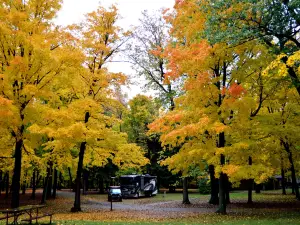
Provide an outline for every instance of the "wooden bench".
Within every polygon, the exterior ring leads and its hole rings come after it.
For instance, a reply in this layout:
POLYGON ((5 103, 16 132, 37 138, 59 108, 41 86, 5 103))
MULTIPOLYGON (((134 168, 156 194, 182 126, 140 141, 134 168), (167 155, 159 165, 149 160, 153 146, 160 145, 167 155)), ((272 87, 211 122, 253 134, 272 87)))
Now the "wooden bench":
POLYGON ((14 213, 7 212, 5 216, 3 215, 4 216, 0 217, 0 220, 4 220, 5 219, 6 220, 6 224, 8 224, 8 219, 10 218, 14 218, 14 221, 21 215, 25 213, 21 212, 16 214, 14 213))
POLYGON ((7 216, 0 217, 0 219, 6 219, 6 224, 8 224, 8 218, 14 218, 13 224, 18 224, 18 217, 22 214, 26 214, 30 217, 26 219, 24 219, 20 220, 22 221, 26 221, 30 223, 28 224, 32 224, 32 221, 35 220, 37 224, 39 218, 50 216, 50 225, 52 222, 52 215, 54 214, 49 213, 39 214, 39 209, 42 208, 46 207, 46 205, 24 205, 26 206, 22 206, 15 208, 1 209, 0 212, 7 214, 5 215, 7 216))
POLYGON ((33 220, 36 220, 36 225, 38 222, 38 220, 39 218, 48 217, 49 215, 50 219, 50 223, 48 224, 52 224, 52 219, 53 213, 44 213, 46 214, 32 216, 26 219, 22 219, 21 221, 29 222, 31 224, 33 220))

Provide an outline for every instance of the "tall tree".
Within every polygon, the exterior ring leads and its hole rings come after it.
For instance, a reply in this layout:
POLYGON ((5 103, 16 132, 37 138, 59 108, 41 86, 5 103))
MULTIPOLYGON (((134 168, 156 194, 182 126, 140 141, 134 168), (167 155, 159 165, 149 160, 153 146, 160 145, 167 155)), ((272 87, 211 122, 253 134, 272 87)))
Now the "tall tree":
POLYGON ((63 42, 58 37, 62 34, 58 29, 54 30, 51 21, 55 16, 60 7, 61 0, 41 1, 34 0, 24 1, 15 0, 9 1, 4 0, 0 2, 0 16, 1 20, 0 33, 0 59, 1 63, 0 88, 0 102, 6 112, 6 116, 0 118, 1 127, 8 130, 8 134, 14 139, 14 150, 13 155, 15 159, 12 183, 12 196, 11 207, 19 207, 19 198, 20 180, 22 164, 22 155, 27 134, 27 130, 32 121, 33 115, 35 115, 35 119, 39 118, 38 113, 35 109, 39 106, 41 97, 46 98, 50 95, 49 86, 54 79, 62 74, 66 69, 65 65, 71 62, 73 58, 76 58, 69 49, 63 47, 63 42))
POLYGON ((288 73, 285 74, 296 89, 299 95, 300 93, 300 84, 299 75, 297 75, 298 65, 296 67, 290 66, 287 62, 288 58, 300 50, 299 32, 300 24, 300 19, 299 12, 300 8, 298 0, 289 0, 285 1, 279 0, 266 0, 268 1, 258 0, 254 1, 246 0, 239 1, 229 0, 224 1, 219 0, 217 1, 210 1, 206 4, 200 4, 199 9, 205 12, 209 12, 205 35, 211 43, 215 43, 226 42, 234 45, 238 45, 255 39, 259 40, 266 44, 276 55, 284 54, 284 57, 281 57, 281 62, 284 63, 288 73), (217 29, 221 26, 224 29, 217 29))

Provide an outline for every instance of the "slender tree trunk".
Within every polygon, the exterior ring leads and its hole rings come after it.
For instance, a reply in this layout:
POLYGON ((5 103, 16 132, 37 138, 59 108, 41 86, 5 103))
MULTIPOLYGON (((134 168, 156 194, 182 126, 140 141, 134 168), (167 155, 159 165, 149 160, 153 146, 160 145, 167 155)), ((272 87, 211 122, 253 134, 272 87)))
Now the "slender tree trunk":
POLYGON ((230 204, 230 186, 229 179, 227 175, 228 174, 223 174, 225 175, 226 187, 226 204, 230 204))
POLYGON ((84 154, 86 147, 86 142, 82 142, 80 148, 79 159, 78 163, 77 174, 75 184, 75 196, 74 207, 72 208, 71 209, 72 212, 76 212, 81 211, 80 194, 81 178, 83 162, 84 154))
POLYGON ((5 181, 6 179, 5 184, 5 199, 8 199, 9 195, 9 174, 7 171, 5 177, 6 175, 6 178, 5 181))
POLYGON ((45 204, 46 202, 48 190, 49 185, 50 173, 50 169, 48 166, 47 171, 47 175, 45 179, 44 180, 43 194, 42 195, 41 204, 45 204))
POLYGON ((40 184, 42 179, 42 175, 41 177, 39 171, 36 171, 36 188, 41 187, 39 186, 40 184))
POLYGON ((6 177, 6 175, 8 173, 5 173, 3 177, 3 181, 0 188, 1 188, 1 189, 4 193, 5 189, 6 177))
POLYGON ((291 169, 292 181, 292 185, 294 189, 295 194, 297 199, 300 200, 299 191, 299 190, 296 178, 296 174, 293 161, 292 156, 292 155, 290 152, 289 158, 291 165, 291 169))
POLYGON ((26 184, 24 180, 22 187, 22 195, 25 195, 26 191, 26 184))
POLYGON ((285 176, 285 172, 283 168, 281 169, 282 183, 281 181, 282 190, 282 194, 285 195, 286 195, 286 185, 285 176))
MULTIPOLYGON (((219 183, 219 207, 217 211, 217 213, 224 214, 226 214, 226 184, 225 175, 222 171, 220 174, 219 183)), ((220 148, 225 146, 225 136, 224 132, 223 132, 219 134, 219 140, 218 147, 220 148)), ((222 153, 220 156, 220 163, 222 166, 225 165, 225 157, 222 153)))
POLYGON ((4 180, 3 179, 3 173, 4 172, 0 171, 0 195, 1 197, 1 193, 4 180))
POLYGON ((210 196, 209 204, 213 204, 215 205, 219 203, 218 192, 218 182, 216 178, 215 177, 215 172, 214 167, 213 165, 209 165, 210 182, 211 188, 211 198, 210 196))
MULTIPOLYGON (((249 179, 248 182, 248 199, 247 203, 250 204, 252 204, 253 203, 252 196, 253 183, 254 181, 253 179, 249 179)), ((252 164, 252 158, 253 157, 249 156, 248 161, 248 165, 251 166, 252 164)))
POLYGON ((68 169, 68 170, 70 182, 69 185, 70 185, 70 189, 73 189, 73 181, 71 171, 69 166, 68 169))
POLYGON ((52 171, 54 172, 54 176, 53 187, 52 198, 55 199, 56 197, 57 185, 58 181, 57 177, 58 179, 57 172, 59 172, 55 169, 52 171))
MULTIPOLYGON (((84 154, 85 152, 87 142, 82 142, 80 146, 79 158, 78 163, 76 181, 75 192, 75 196, 74 207, 72 208, 71 209, 72 212, 76 212, 81 211, 80 194, 80 188, 81 178, 83 167, 84 154)), ((85 123, 87 123, 89 119, 90 115, 89 112, 86 112, 85 115, 85 123)))
POLYGON ((182 203, 185 204, 190 204, 188 193, 188 179, 189 178, 185 177, 183 179, 183 199, 182 203))
POLYGON ((51 198, 52 192, 52 185, 53 181, 52 183, 53 178, 52 173, 53 175, 53 163, 51 162, 49 162, 49 166, 48 171, 49 171, 48 184, 46 195, 46 198, 49 199, 51 198))
POLYGON ((84 170, 83 173, 83 195, 86 195, 89 187, 89 180, 88 182, 89 178, 89 172, 86 170, 84 170))
POLYGON ((293 161, 293 156, 291 151, 290 148, 289 144, 283 141, 280 142, 283 144, 283 145, 285 149, 288 154, 289 161, 291 165, 291 169, 290 167, 292 178, 292 186, 294 189, 296 196, 297 199, 300 200, 298 184, 297 185, 296 174, 295 169, 293 161))
MULTIPOLYGON (((20 187, 21 168, 22 159, 22 155, 23 139, 20 139, 16 141, 15 151, 14 156, 15 160, 13 173, 12 184, 12 195, 11 206, 12 208, 16 208, 19 207, 19 201, 20 195, 19 197, 20 187)), ((20 129, 23 130, 23 128, 20 129)))
POLYGON ((61 172, 59 172, 59 179, 58 186, 58 190, 61 190, 63 185, 63 177, 61 172))
POLYGON ((36 170, 33 171, 32 184, 32 190, 31 199, 35 199, 36 195, 35 196, 36 190, 36 170))

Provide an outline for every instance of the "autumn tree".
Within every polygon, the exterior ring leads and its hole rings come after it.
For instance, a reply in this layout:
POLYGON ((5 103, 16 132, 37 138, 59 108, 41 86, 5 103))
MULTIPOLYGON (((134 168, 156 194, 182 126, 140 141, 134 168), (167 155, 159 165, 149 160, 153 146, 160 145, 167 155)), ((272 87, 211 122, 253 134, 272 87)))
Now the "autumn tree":
MULTIPOLYGON (((275 164, 271 165, 272 157, 269 149, 265 146, 264 158, 258 150, 262 148, 262 143, 257 141, 265 138, 252 130, 253 124, 257 124, 254 119, 262 108, 264 102, 273 94, 278 82, 274 79, 264 77, 264 70, 274 58, 263 45, 253 41, 241 46, 231 46, 224 42, 212 45, 202 36, 205 30, 207 14, 203 14, 201 10, 194 10, 200 7, 206 7, 205 3, 201 4, 196 1, 178 1, 175 7, 176 13, 170 15, 169 19, 173 25, 172 30, 174 36, 179 40, 177 45, 173 45, 168 55, 170 71, 167 75, 171 78, 187 74, 188 78, 184 85, 185 94, 177 100, 177 108, 152 124, 150 130, 162 133, 161 140, 164 146, 180 146, 180 152, 164 161, 171 170, 188 172, 189 165, 202 167, 201 163, 206 160, 208 164, 213 166, 220 181, 219 206, 218 212, 226 214, 226 201, 229 196, 225 196, 226 176, 234 183, 243 179, 255 180, 260 183, 274 174, 275 164), (249 136, 238 137, 238 132, 249 136), (255 166, 252 160, 255 155, 255 166), (244 154, 236 157, 237 153, 244 154), (181 159, 185 159, 185 165, 181 159), (259 160, 263 158, 268 160, 259 160)), ((252 190, 249 190, 249 202, 251 202, 251 196, 252 190)))
POLYGON ((284 57, 281 57, 281 61, 288 72, 286 76, 290 78, 290 81, 300 95, 300 86, 299 75, 297 74, 298 66, 292 66, 287 63, 289 57, 295 54, 298 54, 300 45, 299 38, 300 17, 299 16, 299 4, 297 0, 279 1, 281 0, 271 1, 251 1, 245 0, 241 1, 227 0, 225 1, 213 1, 201 5, 203 6, 198 8, 204 12, 209 12, 205 35, 211 43, 215 43, 226 42, 234 45, 238 45, 253 40, 259 40, 269 47, 274 54, 279 55, 284 54, 284 57), (222 27, 222 29, 217 28, 222 27))
POLYGON ((11 207, 19 207, 19 194, 22 163, 22 154, 26 148, 26 144, 28 135, 28 129, 33 122, 39 118, 38 108, 47 98, 51 96, 50 84, 65 71, 67 67, 73 64, 73 59, 77 58, 74 54, 71 49, 63 46, 63 41, 58 37, 62 34, 58 29, 54 30, 52 24, 51 20, 56 16, 56 12, 60 9, 60 0, 42 1, 31 0, 27 1, 1 1, 0 7, 1 27, 0 37, 1 47, 0 55, 1 65, 0 92, 1 112, 6 115, 1 116, 1 130, 5 130, 6 138, 13 140, 14 146, 14 152, 6 152, 13 155, 15 160, 12 184, 12 198, 11 207))

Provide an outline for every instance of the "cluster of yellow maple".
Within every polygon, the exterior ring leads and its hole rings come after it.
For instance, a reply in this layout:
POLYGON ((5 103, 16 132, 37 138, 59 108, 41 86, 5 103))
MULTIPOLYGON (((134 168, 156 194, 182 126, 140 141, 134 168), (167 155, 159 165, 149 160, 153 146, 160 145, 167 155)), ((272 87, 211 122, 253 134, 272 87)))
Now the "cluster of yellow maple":
POLYGON ((118 18, 118 12, 115 6, 105 9, 100 7, 95 11, 86 15, 85 21, 78 25, 73 25, 66 28, 55 27, 52 21, 61 6, 61 0, 31 0, 27 1, 15 0, 0 0, 0 152, 0 156, 8 159, 0 161, 0 169, 4 172, 13 172, 13 197, 13 206, 18 206, 18 194, 20 186, 20 180, 29 179, 35 169, 45 175, 49 161, 58 170, 63 171, 68 167, 75 171, 80 167, 103 166, 110 160, 119 167, 138 167, 146 165, 147 161, 138 145, 127 143, 127 135, 117 129, 120 123, 117 113, 125 108, 116 99, 116 90, 126 82, 126 75, 119 73, 111 73, 105 68, 105 64, 117 53, 129 34, 115 24, 118 18))
MULTIPOLYGON (((159 49, 151 53, 164 57, 168 60, 169 70, 167 74, 169 80, 175 79, 181 76, 186 77, 185 84, 183 88, 184 94, 177 99, 175 109, 163 115, 149 126, 152 133, 160 133, 162 145, 168 148, 180 147, 179 152, 163 161, 173 173, 181 172, 187 177, 193 165, 202 167, 208 164, 214 166, 217 178, 222 174, 226 174, 234 185, 239 185, 241 180, 252 179, 257 183, 261 183, 282 171, 287 172, 290 168, 292 173, 300 169, 298 161, 300 156, 299 152, 300 98, 295 87, 300 84, 293 84, 293 80, 289 79, 288 74, 290 67, 294 70, 299 79, 299 68, 300 53, 299 48, 293 42, 287 42, 286 45, 297 50, 290 54, 275 54, 263 43, 257 39, 249 40, 242 43, 233 45, 228 42, 218 42, 212 45, 205 36, 205 31, 210 11, 206 1, 192 0, 182 0, 175 3, 174 10, 164 15, 172 27, 170 34, 172 38, 168 48, 163 51, 159 49), (220 160, 220 156, 225 156, 225 161, 220 160), (284 62, 283 57, 289 57, 284 62)), ((231 10, 241 11, 241 3, 236 2, 236 5, 232 5, 231 10)), ((220 23, 220 30, 224 29, 220 23)))

